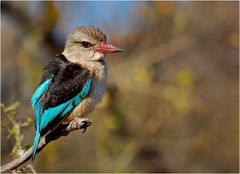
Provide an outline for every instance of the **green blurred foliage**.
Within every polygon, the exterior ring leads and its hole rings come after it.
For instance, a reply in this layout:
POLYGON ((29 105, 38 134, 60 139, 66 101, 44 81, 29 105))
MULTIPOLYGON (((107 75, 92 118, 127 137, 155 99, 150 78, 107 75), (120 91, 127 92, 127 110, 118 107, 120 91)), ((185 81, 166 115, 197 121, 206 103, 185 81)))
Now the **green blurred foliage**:
POLYGON ((26 120, 22 121, 17 120, 16 116, 17 116, 18 113, 17 110, 20 105, 19 101, 15 102, 9 106, 7 107, 4 106, 4 104, 1 104, 1 110, 3 111, 3 115, 7 117, 11 123, 13 125, 11 126, 6 126, 2 124, 1 127, 8 131, 7 139, 13 138, 15 142, 11 152, 11 157, 12 155, 13 159, 20 157, 20 156, 28 146, 25 145, 23 149, 23 142, 24 136, 21 132, 21 128, 24 127, 28 126, 32 124, 33 124, 33 120, 31 117, 27 117, 26 120))

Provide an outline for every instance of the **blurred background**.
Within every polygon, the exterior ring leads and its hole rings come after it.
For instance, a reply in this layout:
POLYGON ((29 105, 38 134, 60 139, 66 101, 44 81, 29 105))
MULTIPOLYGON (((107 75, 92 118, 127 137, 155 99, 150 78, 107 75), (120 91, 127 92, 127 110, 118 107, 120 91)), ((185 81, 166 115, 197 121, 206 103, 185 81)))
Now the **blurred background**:
MULTIPOLYGON (((94 122, 84 134, 76 131, 47 145, 37 156, 34 162, 34 166, 37 172, 239 172, 239 154, 239 57, 239 2, 111 2, 5 2, 1 1, 1 102, 7 105, 19 100, 20 104, 18 119, 24 119, 28 116, 35 117, 30 104, 30 99, 40 80, 43 68, 54 55, 63 51, 64 46, 67 35, 76 27, 84 25, 95 25, 104 31, 108 37, 108 41, 121 48, 126 49, 124 53, 111 55, 106 58, 109 69, 109 76, 106 94, 103 103, 88 117, 94 122)), ((2 128, 1 135, 1 159, 3 165, 11 160, 10 153, 14 143, 13 139, 6 139, 6 131, 2 128)), ((22 129, 25 144, 32 144, 34 133, 34 125, 22 129)), ((2 115, 2 124, 9 125, 9 121, 2 115)))

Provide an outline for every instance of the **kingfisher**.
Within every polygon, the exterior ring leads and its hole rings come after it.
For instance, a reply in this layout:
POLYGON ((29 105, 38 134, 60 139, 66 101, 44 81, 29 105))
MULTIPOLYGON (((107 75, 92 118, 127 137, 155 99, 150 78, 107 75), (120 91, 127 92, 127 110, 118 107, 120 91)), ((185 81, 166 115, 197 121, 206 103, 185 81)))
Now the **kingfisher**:
POLYGON ((83 26, 77 28, 69 34, 65 46, 64 51, 58 55, 45 67, 40 84, 33 95, 31 100, 32 106, 35 111, 35 136, 33 144, 32 161, 35 157, 39 141, 41 136, 56 129, 59 125, 66 124, 73 124, 78 118, 85 118, 94 110, 95 106, 101 102, 103 98, 108 74, 107 67, 105 60, 105 55, 108 53, 114 53, 121 52, 124 50, 106 42, 106 35, 98 28, 94 26, 83 26))

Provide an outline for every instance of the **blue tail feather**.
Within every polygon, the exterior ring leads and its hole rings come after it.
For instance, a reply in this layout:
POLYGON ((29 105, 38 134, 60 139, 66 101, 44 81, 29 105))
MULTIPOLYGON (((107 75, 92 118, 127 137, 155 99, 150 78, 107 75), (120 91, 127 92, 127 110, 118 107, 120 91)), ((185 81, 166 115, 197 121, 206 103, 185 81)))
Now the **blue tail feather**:
POLYGON ((33 149, 32 156, 32 160, 34 160, 36 153, 39 142, 40 136, 40 132, 38 131, 37 130, 35 135, 33 149))

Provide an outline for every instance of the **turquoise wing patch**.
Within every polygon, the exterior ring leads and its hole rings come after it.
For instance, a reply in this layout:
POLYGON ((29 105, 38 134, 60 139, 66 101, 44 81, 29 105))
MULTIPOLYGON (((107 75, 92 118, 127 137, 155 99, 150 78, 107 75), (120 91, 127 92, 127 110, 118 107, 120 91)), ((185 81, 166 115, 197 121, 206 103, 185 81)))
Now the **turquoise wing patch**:
MULTIPOLYGON (((64 117, 70 113, 87 95, 89 93, 91 84, 91 79, 88 79, 86 83, 82 89, 81 92, 76 95, 76 96, 64 103, 59 105, 52 108, 49 108, 44 111, 40 117, 39 124, 38 124, 40 132, 45 128, 47 127, 47 125, 57 117, 60 116, 60 117, 64 117)), ((39 113, 36 113, 36 116, 40 114, 39 113)), ((41 104, 41 102, 37 103, 40 104, 41 104)), ((35 111, 37 112, 37 110, 35 111)))
POLYGON ((38 100, 42 95, 48 87, 51 82, 52 78, 51 78, 47 80, 39 86, 33 95, 31 100, 32 106, 33 109, 36 105, 38 101, 38 100))

